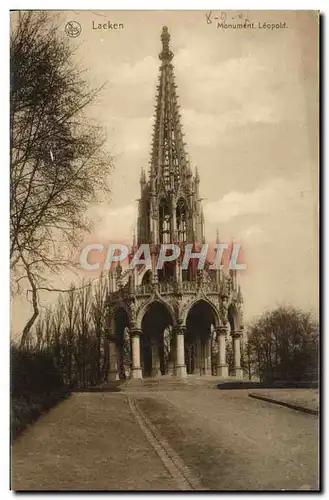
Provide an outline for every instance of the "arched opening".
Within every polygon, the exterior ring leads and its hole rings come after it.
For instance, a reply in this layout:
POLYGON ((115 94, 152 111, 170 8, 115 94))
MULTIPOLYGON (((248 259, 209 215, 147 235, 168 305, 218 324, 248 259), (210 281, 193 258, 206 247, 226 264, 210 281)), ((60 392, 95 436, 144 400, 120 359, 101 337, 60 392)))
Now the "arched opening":
POLYGON ((119 378, 124 379, 129 375, 131 359, 131 342, 129 334, 129 318, 127 313, 124 308, 119 307, 114 314, 114 323, 115 331, 116 351, 117 363, 119 378))
POLYGON ((213 374, 213 367, 217 361, 214 358, 215 354, 214 349, 214 325, 218 325, 217 314, 212 306, 204 300, 200 300, 192 306, 188 313, 186 323, 187 329, 185 339, 185 361, 188 374, 209 375, 213 374))
MULTIPOLYGON (((190 258, 189 260, 187 269, 182 270, 182 280, 185 281, 196 281, 197 277, 197 269, 199 261, 199 259, 197 258, 190 258)), ((200 251, 200 247, 199 249, 196 245, 193 245, 192 250, 193 253, 196 253, 200 251)))
POLYGON ((196 259, 190 259, 187 269, 183 269, 182 272, 182 281, 188 281, 193 282, 191 281, 196 281, 197 267, 198 262, 197 261, 196 259))
POLYGON ((162 198, 159 205, 159 215, 160 243, 170 243, 170 235, 171 215, 170 206, 168 201, 164 198, 162 198))
POLYGON ((237 313, 235 307, 231 304, 228 309, 228 320, 230 327, 231 332, 232 332, 238 329, 237 313))
POLYGON ((168 362, 170 351, 173 321, 172 315, 166 306, 160 302, 153 302, 148 306, 142 319, 141 354, 141 360, 143 377, 164 375, 168 370, 168 362))
MULTIPOLYGON (((171 261, 167 262, 163 262, 162 268, 157 270, 158 281, 161 283, 162 282, 171 282, 174 280, 175 272, 175 261, 171 261)), ((166 253, 167 257, 168 256, 172 255, 172 250, 167 248, 166 253)))
POLYGON ((187 206, 186 201, 182 198, 180 198, 177 203, 176 213, 176 217, 177 231, 178 241, 181 243, 185 243, 187 240, 187 206))

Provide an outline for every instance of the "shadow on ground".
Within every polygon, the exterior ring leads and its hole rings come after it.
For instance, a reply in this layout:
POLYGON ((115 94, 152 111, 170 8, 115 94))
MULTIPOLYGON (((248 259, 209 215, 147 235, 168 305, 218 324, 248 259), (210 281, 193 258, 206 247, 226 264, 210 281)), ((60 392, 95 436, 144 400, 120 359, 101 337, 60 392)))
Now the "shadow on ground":
POLYGON ((103 386, 90 387, 82 388, 78 388, 71 391, 73 393, 92 393, 97 392, 95 393, 102 392, 120 392, 123 381, 114 381, 116 382, 108 383, 103 386))

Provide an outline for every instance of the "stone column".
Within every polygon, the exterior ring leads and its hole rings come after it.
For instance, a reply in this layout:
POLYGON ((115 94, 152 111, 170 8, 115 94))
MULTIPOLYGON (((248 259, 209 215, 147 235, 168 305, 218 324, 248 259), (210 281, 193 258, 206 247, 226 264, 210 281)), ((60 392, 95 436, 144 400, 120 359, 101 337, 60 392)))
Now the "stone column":
POLYGON ((201 341, 199 337, 196 341, 196 374, 200 375, 202 374, 201 355, 201 341))
POLYGON ((231 335, 233 339, 233 351, 234 361, 233 376, 238 379, 242 379, 243 377, 243 370, 241 367, 240 359, 241 353, 240 354, 242 332, 240 331, 235 331, 231 333, 231 335))
POLYGON ((158 343, 156 339, 152 339, 151 343, 152 357, 152 377, 156 377, 161 375, 160 365, 159 354, 159 348, 158 343))
POLYGON ((168 375, 175 375, 176 371, 176 334, 174 330, 172 333, 171 347, 170 356, 170 360, 168 364, 168 375))
POLYGON ((133 328, 134 329, 130 329, 131 342, 132 352, 132 359, 131 378, 134 379, 141 379, 142 377, 142 371, 140 363, 140 339, 141 331, 142 330, 133 328))
POLYGON ((119 379, 125 379, 124 365, 123 362, 123 344, 121 343, 116 343, 116 360, 118 373, 119 379))
POLYGON ((228 365, 226 362, 226 338, 227 328, 224 326, 223 326, 216 328, 218 347, 217 370, 217 376, 227 378, 228 376, 228 365))
POLYGON ((205 375, 209 375, 208 376, 212 374, 211 363, 211 337, 210 337, 205 341, 204 350, 204 355, 205 371, 205 375))
POLYGON ((108 380, 112 381, 114 380, 118 380, 119 376, 117 368, 117 351, 116 344, 113 338, 111 336, 109 339, 109 365, 108 380))
POLYGON ((186 377, 187 375, 185 361, 184 338, 185 331, 185 327, 178 327, 176 330, 176 376, 180 378, 186 377))
POLYGON ((187 347, 187 373, 190 374, 192 373, 192 369, 193 355, 193 349, 192 345, 189 344, 187 347))
POLYGON ((197 345, 196 341, 194 341, 192 350, 193 356, 193 374, 198 374, 197 354, 197 348, 196 350, 197 345))
POLYGON ((205 362, 205 343, 203 339, 200 343, 200 371, 201 375, 205 375, 206 371, 205 362))

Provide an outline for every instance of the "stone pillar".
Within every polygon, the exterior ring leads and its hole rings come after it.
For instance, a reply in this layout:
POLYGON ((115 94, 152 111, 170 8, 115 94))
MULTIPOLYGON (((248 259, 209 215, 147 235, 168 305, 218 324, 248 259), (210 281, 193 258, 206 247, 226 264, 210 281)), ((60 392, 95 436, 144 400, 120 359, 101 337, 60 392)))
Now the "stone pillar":
POLYGON ((205 368, 205 342, 202 340, 200 343, 200 371, 201 375, 205 375, 206 371, 205 368))
POLYGON ((234 361, 233 376, 238 379, 242 379, 243 377, 243 370, 241 367, 240 359, 241 353, 240 354, 242 332, 240 331, 235 331, 231 333, 231 335, 233 339, 233 351, 234 361))
POLYGON ((205 371, 205 375, 212 375, 211 362, 211 337, 210 337, 205 341, 204 350, 204 355, 205 371))
POLYGON ((170 356, 170 360, 168 363, 168 375, 175 375, 176 369, 176 335, 174 330, 172 333, 170 356))
POLYGON ((142 371, 140 361, 140 338, 141 330, 139 329, 134 329, 130 329, 132 356, 131 379, 141 379, 142 377, 142 371))
POLYGON ((199 375, 203 374, 202 373, 201 354, 201 342, 200 338, 197 338, 196 343, 196 373, 199 375))
POLYGON ((151 343, 152 357, 152 377, 156 377, 161 375, 160 365, 159 354, 159 348, 158 343, 156 339, 152 339, 151 343))
POLYGON ((193 347, 192 345, 188 345, 187 350, 187 373, 190 374, 192 373, 193 354, 193 347))
POLYGON ((198 374, 197 354, 197 348, 196 350, 197 345, 196 341, 194 341, 192 350, 193 356, 193 374, 198 374))
POLYGON ((115 344, 116 348, 116 358, 117 368, 119 379, 125 379, 125 375, 123 359, 123 344, 121 343, 117 343, 115 344))
POLYGON ((223 326, 216 328, 218 347, 217 370, 217 376, 227 378, 228 376, 228 365, 226 362, 226 338, 227 328, 223 326))
POLYGON ((185 327, 178 327, 176 330, 176 376, 182 378, 187 376, 185 361, 184 338, 185 331, 185 327))
POLYGON ((117 359, 116 344, 113 338, 111 336, 109 339, 109 366, 108 379, 109 381, 118 380, 119 378, 117 367, 117 359))

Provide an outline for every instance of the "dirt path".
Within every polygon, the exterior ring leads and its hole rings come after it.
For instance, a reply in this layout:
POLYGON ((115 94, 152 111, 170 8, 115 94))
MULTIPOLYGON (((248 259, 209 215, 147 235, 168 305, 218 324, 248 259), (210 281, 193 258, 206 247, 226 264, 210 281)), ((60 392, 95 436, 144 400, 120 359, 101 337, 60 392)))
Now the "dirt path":
POLYGON ((12 489, 19 490, 168 490, 179 488, 177 484, 163 464, 160 458, 149 443, 131 411, 126 397, 122 394, 100 393, 77 393, 44 416, 23 435, 15 441, 12 450, 12 489))
POLYGON ((43 417, 14 443, 12 453, 12 488, 18 490, 190 490, 197 489, 228 490, 315 490, 318 484, 318 422, 317 417, 249 398, 248 391, 240 390, 221 391, 204 387, 191 390, 136 391, 121 393, 84 393, 76 394, 43 417))
POLYGON ((139 396, 138 403, 141 409, 169 442, 185 463, 199 478, 204 487, 216 490, 312 490, 318 488, 318 421, 316 417, 248 398, 248 391, 221 391, 205 389, 196 391, 175 391, 154 395, 139 396))

